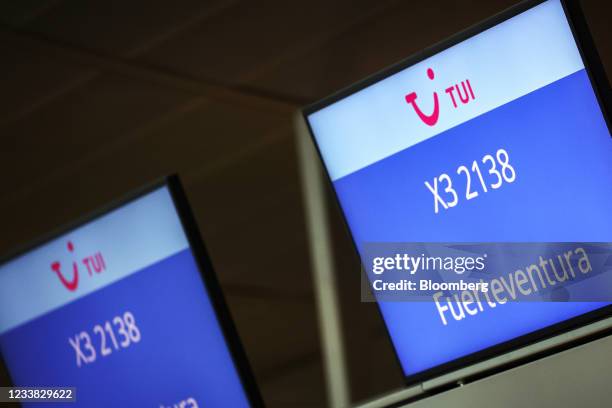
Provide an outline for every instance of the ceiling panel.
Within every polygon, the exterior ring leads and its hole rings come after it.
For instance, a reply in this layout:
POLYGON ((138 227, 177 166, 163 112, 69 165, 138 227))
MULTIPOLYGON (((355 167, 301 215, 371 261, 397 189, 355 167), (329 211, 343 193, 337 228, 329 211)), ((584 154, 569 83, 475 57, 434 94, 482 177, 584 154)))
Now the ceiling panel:
POLYGON ((0 98, 0 126, 8 121, 23 117, 37 108, 41 103, 50 101, 78 86, 89 77, 87 70, 83 68, 58 59, 51 58, 40 53, 36 50, 24 48, 10 39, 0 35, 0 50, 4 63, 0 65, 0 89, 2 89, 2 98, 0 98))
MULTIPOLYGON (((472 0, 468 2, 449 2, 442 8, 435 2, 404 2, 361 24, 357 24, 351 29, 329 40, 322 46, 305 53, 295 55, 272 69, 264 71, 249 81, 249 86, 277 95, 299 100, 314 101, 345 87, 411 55, 516 4, 516 0, 472 0), (428 21, 432 24, 418 24, 408 23, 416 21, 428 21)), ((584 9, 604 64, 608 67, 612 66, 612 49, 609 41, 612 31, 607 13, 601 11, 611 8, 600 0, 584 0, 584 9)))
POLYGON ((8 26, 20 26, 35 17, 45 12, 63 0, 29 0, 11 1, 9 0, 0 2, 0 24, 8 26))
POLYGON ((248 150, 264 142, 272 134, 277 134, 282 129, 287 129, 290 125, 289 118, 279 117, 276 113, 223 103, 216 101, 188 112, 175 120, 156 127, 142 144, 139 155, 146 157, 146 162, 164 162, 176 164, 180 164, 179 169, 186 172, 192 171, 200 173, 213 168, 226 160, 231 160, 244 150, 248 150))
POLYGON ((312 102, 366 77, 423 49, 515 3, 515 0, 475 0, 468 2, 448 2, 443 9, 435 2, 402 2, 374 18, 353 27, 309 52, 296 56, 273 69, 254 79, 249 83, 252 87, 280 95, 285 95, 312 102), (415 24, 423 21, 432 22, 429 24, 415 24))
POLYGON ((96 1, 64 0, 58 2, 41 14, 21 25, 22 29, 41 34, 48 38, 102 52, 119 55, 127 55, 136 54, 190 24, 203 22, 219 10, 238 2, 235 0, 212 0, 207 1, 195 0, 180 1, 170 3, 158 0, 142 1, 126 1, 118 0, 96 1))
POLYGON ((188 96, 177 90, 152 85, 144 81, 136 81, 115 75, 105 74, 85 83, 63 96, 33 112, 29 115, 0 128, 4 151, 8 154, 0 163, 0 171, 14 176, 5 182, 5 192, 18 190, 24 182, 31 184, 57 170, 80 160, 85 156, 121 138, 142 124, 150 121, 186 101, 188 96))
POLYGON ((270 134, 277 134, 279 127, 287 129, 288 121, 278 120, 276 114, 198 99, 192 101, 172 92, 165 96, 163 88, 140 88, 137 82, 122 83, 114 81, 115 77, 105 76, 89 85, 95 88, 71 95, 63 104, 54 104, 40 111, 29 120, 12 124, 10 131, 4 130, 7 149, 1 170, 14 175, 5 182, 4 197, 0 203, 0 220, 7 231, 14 231, 9 240, 25 239, 34 231, 42 232, 83 212, 92 209, 141 184, 168 173, 177 171, 189 177, 200 177, 218 167, 229 166, 242 158, 238 152, 249 152, 270 134), (11 212, 28 208, 33 212, 40 202, 48 201, 51 196, 55 203, 28 215, 25 223, 17 222, 11 212))
POLYGON ((299 176, 296 166, 297 157, 291 133, 287 128, 284 132, 279 132, 276 138, 257 148, 249 151, 248 155, 238 158, 228 167, 199 176, 196 180, 191 180, 196 174, 188 174, 189 182, 188 186, 193 200, 209 210, 213 214, 227 211, 233 214, 232 219, 221 222, 212 221, 211 225, 206 229, 211 233, 221 233, 229 227, 233 228, 249 220, 259 212, 266 212, 265 207, 276 207, 287 206, 296 207, 298 214, 301 219, 301 188, 299 182, 299 176), (279 196, 291 197, 291 201, 285 200, 279 201, 279 196), (252 202, 260 202, 261 206, 250 208, 252 202))
POLYGON ((182 33, 153 49, 142 58, 149 63, 183 74, 203 79, 211 79, 224 83, 236 83, 253 72, 283 59, 286 54, 292 54, 312 45, 314 39, 326 38, 360 17, 368 16, 371 11, 382 7, 390 1, 374 2, 365 0, 353 1, 346 0, 330 2, 325 0, 315 0, 307 2, 298 2, 275 0, 264 2, 246 2, 239 7, 230 8, 216 16, 182 33))

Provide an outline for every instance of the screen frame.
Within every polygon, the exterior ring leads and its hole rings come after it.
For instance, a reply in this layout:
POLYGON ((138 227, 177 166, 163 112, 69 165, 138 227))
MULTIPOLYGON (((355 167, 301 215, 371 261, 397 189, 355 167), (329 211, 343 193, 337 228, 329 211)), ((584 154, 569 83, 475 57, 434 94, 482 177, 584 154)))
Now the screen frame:
MULTIPOLYGON (((322 165, 325 177, 334 197, 335 206, 340 212, 344 227, 351 240, 354 250, 358 254, 357 245, 352 234, 331 177, 325 165, 320 147, 308 120, 308 116, 424 60, 472 37, 548 0, 525 0, 495 15, 425 49, 412 55, 407 58, 302 109, 301 114, 322 165)), ((387 338, 393 350, 398 368, 406 386, 415 385, 519 349, 612 316, 612 305, 605 306, 512 339, 463 356, 410 375, 404 373, 400 359, 381 311, 380 304, 376 302, 378 313, 384 325, 387 338)), ((579 0, 559 0, 562 6, 606 124, 609 131, 612 127, 612 91, 604 68, 596 48, 580 5, 579 0)), ((539 353, 521 360, 521 364, 540 358, 546 354, 539 353)), ((606 331, 592 337, 604 336, 611 333, 606 331)))
MULTIPOLYGON (((122 197, 55 230, 15 250, 0 258, 0 266, 65 234, 105 215, 149 193, 164 187, 168 189, 182 227, 190 247, 207 295, 212 303, 221 331, 249 403, 251 407, 265 407, 250 364, 226 302, 224 294, 213 267, 211 259, 206 249, 194 215, 188 202, 187 196, 178 175, 173 174, 155 181, 122 197)), ((5 386, 14 386, 9 370, 5 363, 4 358, 0 349, 0 373, 4 373, 11 383, 5 386)))

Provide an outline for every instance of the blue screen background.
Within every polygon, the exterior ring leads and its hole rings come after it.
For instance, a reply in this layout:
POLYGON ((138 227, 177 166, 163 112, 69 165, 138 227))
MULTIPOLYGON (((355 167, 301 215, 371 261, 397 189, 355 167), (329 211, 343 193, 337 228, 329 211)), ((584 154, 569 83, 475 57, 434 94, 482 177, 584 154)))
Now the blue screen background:
MULTIPOLYGON (((369 242, 579 242, 612 241, 612 217, 610 213, 612 198, 612 141, 588 77, 584 69, 335 181, 334 185, 358 248, 369 242), (517 174, 516 181, 471 200, 435 214, 433 210, 433 196, 423 183, 444 172, 453 175, 459 165, 468 165, 487 154, 493 154, 500 148, 506 149, 517 174)), ((453 321, 444 327, 433 303, 380 302, 380 307, 405 374, 411 375, 536 330, 601 307, 604 303, 509 303, 457 322, 453 321)), ((460 195, 465 194, 463 178, 454 176, 454 187, 460 195)))
MULTIPOLYGON (((200 407, 245 407, 249 404, 223 336, 213 307, 207 295, 191 250, 185 249, 86 296, 4 333, 0 338, 0 345, 15 385, 30 386, 71 386, 77 388, 77 404, 66 402, 65 406, 112 407, 171 406, 190 397, 195 399, 200 407), (94 363, 77 367, 75 353, 67 339, 86 329, 91 335, 95 348, 99 351, 99 338, 91 333, 94 324, 101 324, 127 311, 132 312, 141 333, 141 340, 128 348, 120 349, 105 357, 98 356, 94 363)), ((63 406, 51 403, 44 406, 63 406)))

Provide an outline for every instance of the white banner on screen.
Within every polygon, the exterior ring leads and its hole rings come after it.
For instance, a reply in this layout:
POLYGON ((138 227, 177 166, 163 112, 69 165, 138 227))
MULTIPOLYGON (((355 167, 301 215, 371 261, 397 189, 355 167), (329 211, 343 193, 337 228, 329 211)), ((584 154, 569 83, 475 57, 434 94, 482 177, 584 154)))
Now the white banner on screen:
POLYGON ((332 180, 336 180, 402 150, 578 71, 584 67, 562 7, 558 0, 551 0, 533 8, 411 67, 406 69, 310 115, 308 119, 332 180), (416 108, 424 115, 419 117, 416 108), (438 98, 438 109, 434 106, 438 98))
POLYGON ((0 334, 6 331, 113 283, 188 247, 188 243, 168 189, 163 187, 119 208, 5 264, 0 267, 0 334))

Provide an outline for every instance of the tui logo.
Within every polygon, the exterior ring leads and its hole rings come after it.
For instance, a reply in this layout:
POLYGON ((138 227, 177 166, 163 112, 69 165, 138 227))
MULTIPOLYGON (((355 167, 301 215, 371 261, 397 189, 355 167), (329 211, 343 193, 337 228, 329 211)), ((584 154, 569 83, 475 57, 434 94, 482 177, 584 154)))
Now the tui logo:
MULTIPOLYGON (((50 266, 52 271, 56 274, 63 286, 68 290, 72 292, 77 290, 79 283, 79 263, 75 259, 73 254, 73 258, 70 269, 70 266, 67 271, 62 272, 62 265, 60 261, 53 261, 50 266)), ((96 252, 95 254, 82 258, 80 263, 85 266, 90 277, 95 273, 98 274, 106 270, 106 265, 101 252, 96 252)), ((74 245, 71 241, 67 241, 67 249, 69 253, 74 254, 75 249, 74 245)))
MULTIPOLYGON (((439 101, 437 92, 433 92, 434 104, 434 110, 430 115, 426 115, 419 107, 416 102, 417 96, 416 92, 412 92, 405 96, 406 102, 411 105, 421 120, 426 124, 430 126, 434 126, 437 122, 439 117, 439 101)), ((432 81, 435 77, 435 72, 430 68, 428 68, 427 73, 428 78, 432 81)))
MULTIPOLYGON (((438 121, 440 113, 440 103, 438 93, 434 91, 433 94, 433 112, 429 114, 424 113, 418 105, 417 100, 418 97, 416 92, 412 92, 406 95, 405 98, 406 102, 411 105, 417 115, 422 122, 429 126, 434 126, 438 121)), ((459 106, 455 97, 455 91, 458 99, 462 104, 466 104, 475 99, 475 95, 468 79, 458 84, 453 85, 445 89, 445 93, 449 96, 451 103, 456 110, 459 106)), ((427 68, 427 76, 432 82, 435 78, 435 73, 432 68, 427 68)))

